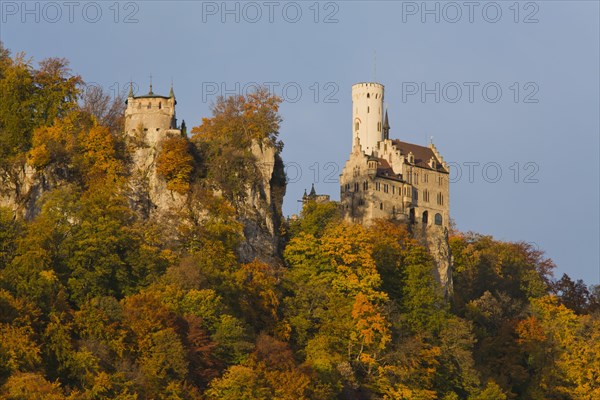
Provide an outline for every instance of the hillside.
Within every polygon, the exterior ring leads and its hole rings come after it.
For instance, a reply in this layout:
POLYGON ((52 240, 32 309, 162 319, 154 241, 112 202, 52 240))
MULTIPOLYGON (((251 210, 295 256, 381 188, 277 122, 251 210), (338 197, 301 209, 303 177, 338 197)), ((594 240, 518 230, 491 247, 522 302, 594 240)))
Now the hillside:
POLYGON ((446 297, 436 278, 435 256, 400 223, 380 219, 370 227, 343 222, 336 202, 306 203, 298 220, 285 220, 280 212, 286 187, 281 151, 279 99, 261 89, 249 95, 217 100, 212 115, 188 132, 151 141, 142 129, 132 135, 124 132, 124 99, 113 100, 99 89, 85 91, 83 79, 69 70, 67 60, 49 59, 35 65, 23 55, 12 55, 0 45, 0 399, 464 399, 600 399, 600 290, 568 277, 553 278, 554 263, 527 243, 502 242, 487 236, 450 230, 449 243, 453 259, 453 292, 446 297))

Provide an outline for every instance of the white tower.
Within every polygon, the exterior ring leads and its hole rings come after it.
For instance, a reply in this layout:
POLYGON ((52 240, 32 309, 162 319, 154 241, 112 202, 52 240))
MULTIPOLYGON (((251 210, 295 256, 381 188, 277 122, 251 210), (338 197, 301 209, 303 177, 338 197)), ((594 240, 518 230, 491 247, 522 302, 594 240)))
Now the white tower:
POLYGON ((383 139, 383 121, 384 87, 382 84, 371 82, 365 83, 358 83, 352 86, 353 114, 353 142, 358 136, 364 154, 370 154, 377 147, 377 143, 383 139))

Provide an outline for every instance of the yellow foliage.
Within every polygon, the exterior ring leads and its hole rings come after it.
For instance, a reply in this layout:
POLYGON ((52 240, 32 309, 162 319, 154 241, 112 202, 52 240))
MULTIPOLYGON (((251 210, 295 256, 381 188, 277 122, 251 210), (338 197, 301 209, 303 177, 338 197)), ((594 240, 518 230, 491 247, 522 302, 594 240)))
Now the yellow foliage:
POLYGON ((166 179, 168 189, 176 192, 182 194, 186 193, 190 187, 190 179, 194 167, 193 158, 190 152, 189 143, 187 139, 182 137, 173 137, 165 139, 161 143, 161 149, 157 161, 157 172, 166 179))

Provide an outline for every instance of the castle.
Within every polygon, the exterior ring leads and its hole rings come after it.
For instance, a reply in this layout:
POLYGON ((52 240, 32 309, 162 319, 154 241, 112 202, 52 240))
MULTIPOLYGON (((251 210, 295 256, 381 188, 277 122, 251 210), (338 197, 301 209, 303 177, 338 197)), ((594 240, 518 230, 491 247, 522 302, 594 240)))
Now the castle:
POLYGON ((368 225, 378 218, 401 221, 408 224, 409 229, 418 240, 429 249, 435 263, 435 273, 446 296, 453 290, 451 270, 452 259, 448 238, 449 216, 449 168, 432 142, 426 147, 389 138, 390 128, 387 109, 384 114, 384 85, 377 83, 359 83, 352 86, 353 130, 353 147, 340 176, 340 200, 343 214, 346 221, 368 225))
POLYGON ((148 143, 155 144, 165 137, 185 134, 185 122, 182 123, 181 129, 177 127, 177 123, 175 111, 176 101, 172 84, 168 97, 157 95, 153 93, 152 84, 150 84, 150 89, 148 95, 138 96, 134 96, 132 84, 126 101, 125 120, 125 132, 132 137, 143 137, 148 143))
POLYGON ((447 230, 449 223, 449 168, 432 142, 426 147, 389 138, 390 127, 387 110, 384 115, 384 86, 378 83, 359 83, 352 86, 353 128, 353 144, 351 153, 340 176, 341 202, 345 217, 349 221, 368 225, 373 219, 382 218, 418 223, 427 228, 447 230))

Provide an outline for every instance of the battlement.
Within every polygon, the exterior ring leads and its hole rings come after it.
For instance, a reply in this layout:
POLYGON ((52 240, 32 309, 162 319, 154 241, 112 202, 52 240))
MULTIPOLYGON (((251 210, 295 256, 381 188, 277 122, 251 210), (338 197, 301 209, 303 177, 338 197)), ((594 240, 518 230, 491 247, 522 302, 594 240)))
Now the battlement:
POLYGON ((125 132, 129 135, 138 137, 141 134, 150 145, 155 144, 163 138, 167 136, 176 134, 180 132, 177 127, 176 112, 175 108, 177 104, 172 87, 168 97, 154 94, 150 84, 150 90, 147 95, 139 96, 134 96, 131 88, 126 102, 127 106, 125 112, 125 132))

